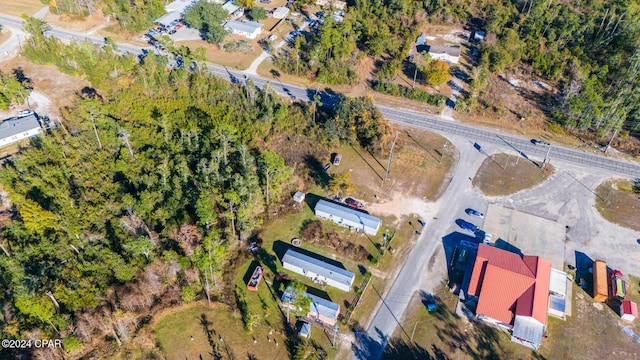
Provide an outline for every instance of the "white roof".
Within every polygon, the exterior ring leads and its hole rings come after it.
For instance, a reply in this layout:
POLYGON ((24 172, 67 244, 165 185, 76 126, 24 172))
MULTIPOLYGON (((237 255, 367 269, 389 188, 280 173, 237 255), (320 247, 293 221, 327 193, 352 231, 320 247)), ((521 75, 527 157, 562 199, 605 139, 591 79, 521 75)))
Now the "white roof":
POLYGON ((168 12, 175 12, 173 11, 180 13, 184 12, 188 6, 196 2, 198 0, 177 0, 165 5, 165 10, 168 12))
POLYGON ((339 268, 335 266, 295 251, 292 249, 288 249, 282 259, 282 263, 287 263, 322 276, 328 279, 331 279, 339 283, 351 286, 355 278, 355 274, 344 269, 339 268))
POLYGON ((273 17, 282 17, 286 16, 289 12, 289 8, 285 7, 279 7, 275 9, 273 13, 273 17))
POLYGON ((239 6, 236 5, 233 0, 229 0, 231 1, 228 1, 222 5, 223 9, 227 11, 230 15, 239 9, 239 6))
POLYGON ((12 136, 26 132, 41 127, 35 115, 31 113, 31 115, 25 117, 13 119, 7 119, 1 122, 0 123, 0 139, 8 138, 12 136))
POLYGON ((549 289, 550 293, 561 296, 566 296, 567 290, 567 274, 559 270, 552 268, 550 276, 550 284, 549 289))
POLYGON ((541 323, 534 319, 530 317, 520 316, 516 316, 514 322, 513 330, 512 335, 518 338, 523 339, 534 344, 541 344, 544 331, 544 327, 541 323))
POLYGON ((182 14, 179 12, 170 12, 157 19, 154 23, 160 24, 164 26, 169 26, 174 22, 181 18, 182 14))
POLYGON ((256 22, 248 21, 243 22, 234 20, 230 20, 224 23, 224 28, 244 33, 251 34, 257 30, 262 28, 264 26, 261 24, 256 22))
POLYGON ((348 222, 352 224, 360 224, 364 227, 377 231, 380 227, 381 221, 380 219, 371 215, 354 209, 324 200, 319 200, 315 207, 316 215, 319 211, 330 214, 338 218, 342 218, 344 222, 348 222))

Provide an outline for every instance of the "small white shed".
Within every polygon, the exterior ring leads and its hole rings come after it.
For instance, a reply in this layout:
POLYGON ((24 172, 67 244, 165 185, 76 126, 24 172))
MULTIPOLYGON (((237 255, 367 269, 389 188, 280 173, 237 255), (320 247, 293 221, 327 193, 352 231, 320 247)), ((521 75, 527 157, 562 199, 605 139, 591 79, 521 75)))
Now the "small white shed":
POLYGON ((289 8, 285 7, 277 7, 273 12, 273 17, 277 19, 282 19, 286 17, 287 16, 289 12, 289 8))
POLYGON ((300 191, 297 191, 293 196, 293 200, 298 203, 302 203, 304 201, 306 194, 300 191))

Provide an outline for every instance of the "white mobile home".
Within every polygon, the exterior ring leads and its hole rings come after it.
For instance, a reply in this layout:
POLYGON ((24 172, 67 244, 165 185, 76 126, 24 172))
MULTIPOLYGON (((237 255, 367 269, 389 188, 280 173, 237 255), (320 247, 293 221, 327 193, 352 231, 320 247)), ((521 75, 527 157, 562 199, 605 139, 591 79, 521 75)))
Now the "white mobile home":
POLYGON ((0 123, 0 147, 1 147, 32 137, 36 136, 43 132, 38 120, 34 114, 19 118, 6 119, 0 123))
POLYGON ((224 23, 224 28, 229 32, 233 34, 240 35, 244 36, 250 39, 255 39, 259 34, 260 36, 263 26, 263 25, 259 23, 250 21, 242 21, 230 20, 224 23))
POLYGON ((315 215, 324 219, 330 220, 340 225, 355 229, 371 235, 376 235, 381 226, 381 220, 378 218, 360 211, 335 203, 330 202, 323 200, 319 200, 315 207, 315 215))
POLYGON ((283 267, 286 269, 305 276, 313 280, 314 282, 329 285, 344 291, 350 291, 355 278, 355 274, 346 270, 327 263, 295 251, 289 248, 282 259, 283 267))

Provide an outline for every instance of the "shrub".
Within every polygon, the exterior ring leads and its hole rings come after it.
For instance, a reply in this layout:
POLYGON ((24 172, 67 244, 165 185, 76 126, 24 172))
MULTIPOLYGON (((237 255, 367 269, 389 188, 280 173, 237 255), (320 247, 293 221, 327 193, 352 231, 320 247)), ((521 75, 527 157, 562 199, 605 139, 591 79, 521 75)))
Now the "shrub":
POLYGON ((373 87, 374 90, 379 92, 423 102, 436 106, 441 107, 446 104, 447 97, 440 94, 432 94, 418 88, 410 89, 404 86, 386 82, 374 82, 373 87))

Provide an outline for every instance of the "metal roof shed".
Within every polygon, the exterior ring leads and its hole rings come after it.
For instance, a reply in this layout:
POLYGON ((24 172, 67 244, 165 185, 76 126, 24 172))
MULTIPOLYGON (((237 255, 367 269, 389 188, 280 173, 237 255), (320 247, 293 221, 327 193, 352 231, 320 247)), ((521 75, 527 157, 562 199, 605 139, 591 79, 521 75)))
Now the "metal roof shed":
POLYGON ((289 248, 282 259, 283 267, 286 269, 305 276, 312 279, 315 283, 324 283, 344 291, 350 291, 355 278, 355 274, 351 272, 295 251, 289 248))
POLYGON ((171 12, 166 14, 154 21, 155 24, 157 24, 161 25, 165 27, 170 27, 172 23, 178 20, 183 16, 180 12, 171 12))
POLYGON ((315 215, 324 219, 330 220, 340 225, 349 227, 360 231, 361 230, 370 235, 376 235, 381 226, 381 220, 378 218, 360 211, 334 203, 323 200, 319 200, 315 207, 315 215))

